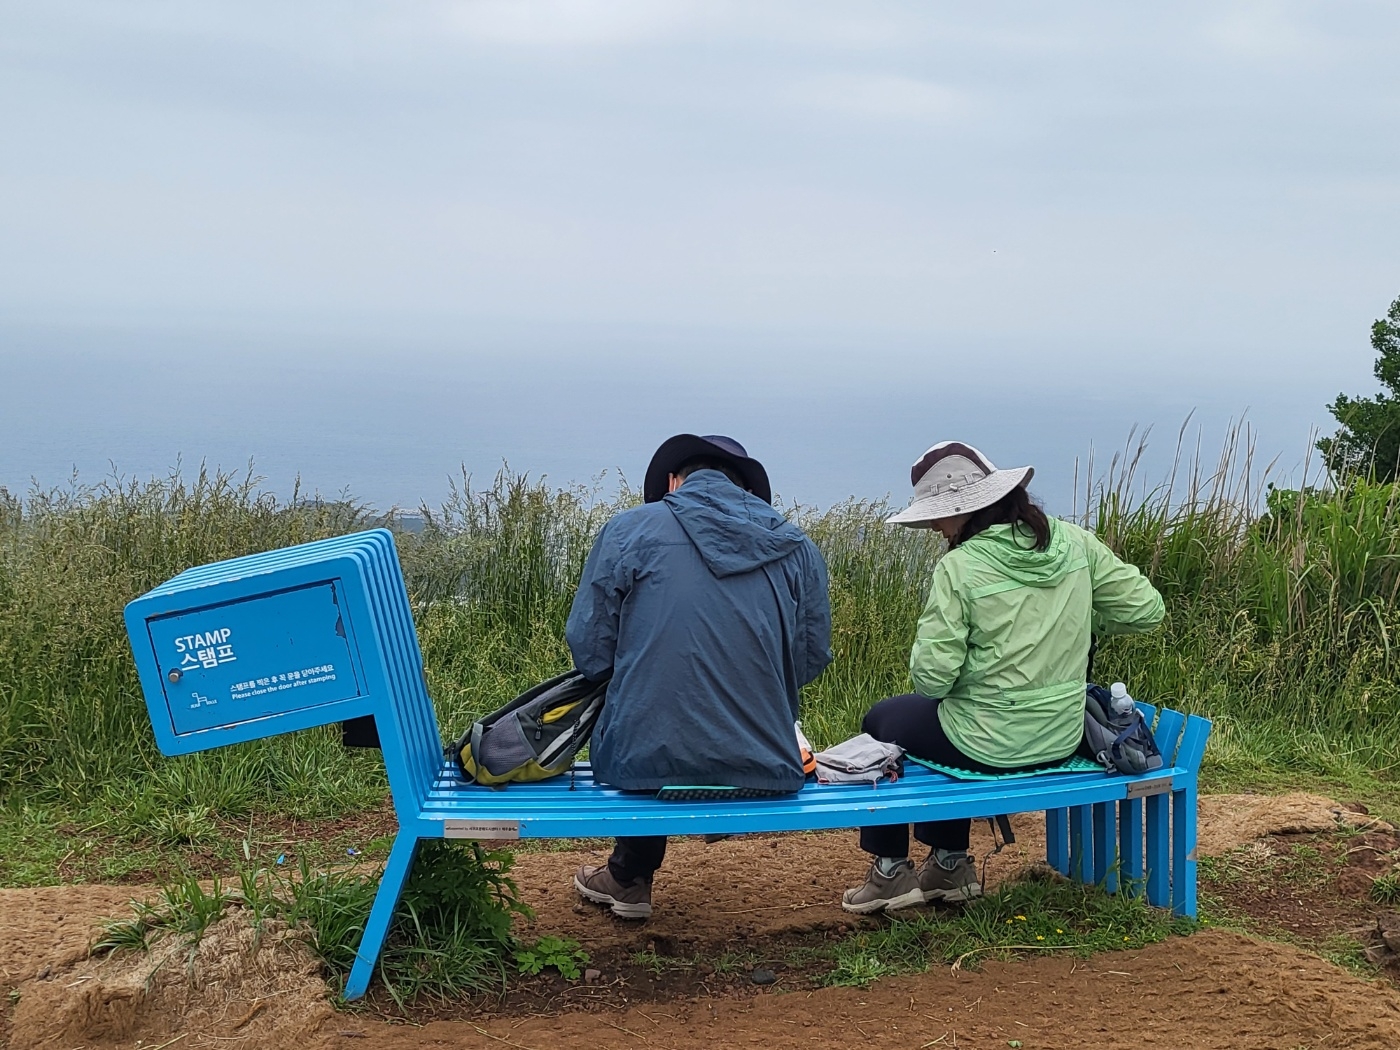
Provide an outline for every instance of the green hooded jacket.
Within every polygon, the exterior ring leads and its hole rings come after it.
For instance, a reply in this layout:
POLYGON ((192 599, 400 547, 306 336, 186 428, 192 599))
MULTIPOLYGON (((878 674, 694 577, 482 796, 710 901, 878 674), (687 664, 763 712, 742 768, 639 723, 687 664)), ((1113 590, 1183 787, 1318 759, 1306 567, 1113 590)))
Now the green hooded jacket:
POLYGON ((1158 625, 1165 614, 1162 597, 1136 567, 1122 561, 1092 533, 1072 524, 1051 518, 1051 538, 1047 551, 1027 550, 1028 534, 1007 524, 990 527, 947 553, 935 567, 931 592, 919 622, 911 657, 911 675, 917 692, 943 701, 937 711, 946 736, 965 755, 993 767, 1012 768, 1059 760, 1073 753, 1082 737, 1085 700, 1085 673, 1091 636, 1144 632, 1158 625))

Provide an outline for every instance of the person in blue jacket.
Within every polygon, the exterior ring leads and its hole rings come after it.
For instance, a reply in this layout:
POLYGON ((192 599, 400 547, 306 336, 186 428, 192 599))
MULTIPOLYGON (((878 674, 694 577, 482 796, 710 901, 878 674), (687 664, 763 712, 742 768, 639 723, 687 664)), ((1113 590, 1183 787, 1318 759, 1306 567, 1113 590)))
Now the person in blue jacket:
MULTIPOLYGON (((589 748, 595 779, 622 790, 653 792, 667 786, 720 785, 777 794, 799 791, 805 780, 794 724, 799 715, 799 691, 831 662, 828 581, 824 560, 810 538, 773 508, 767 471, 737 442, 725 436, 681 434, 661 444, 644 476, 644 505, 619 513, 605 524, 588 556, 567 624, 566 639, 578 669, 592 681, 610 677, 604 707, 589 748)), ((607 865, 581 867, 574 886, 585 899, 609 906, 621 918, 650 917, 652 876, 664 859, 666 837, 619 838, 607 865)))

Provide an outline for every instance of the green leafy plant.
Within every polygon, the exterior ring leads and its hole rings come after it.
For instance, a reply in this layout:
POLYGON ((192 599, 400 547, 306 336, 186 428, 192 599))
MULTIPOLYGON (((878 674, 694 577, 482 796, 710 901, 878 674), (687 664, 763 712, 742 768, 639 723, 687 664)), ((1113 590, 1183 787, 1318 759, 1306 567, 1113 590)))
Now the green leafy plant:
POLYGON ((111 954, 116 952, 145 951, 149 949, 152 929, 138 914, 136 918, 110 921, 104 925, 102 935, 92 946, 92 952, 111 954))
POLYGON ((827 984, 833 986, 849 986, 864 987, 880 977, 892 972, 899 972, 898 968, 887 963, 874 953, 867 950, 855 950, 838 954, 834 966, 826 980, 827 984))
POLYGON ((590 960, 589 954, 581 949, 577 941, 545 935, 529 946, 516 949, 515 958, 520 973, 535 975, 550 967, 554 968, 567 980, 576 980, 581 974, 581 967, 590 960))

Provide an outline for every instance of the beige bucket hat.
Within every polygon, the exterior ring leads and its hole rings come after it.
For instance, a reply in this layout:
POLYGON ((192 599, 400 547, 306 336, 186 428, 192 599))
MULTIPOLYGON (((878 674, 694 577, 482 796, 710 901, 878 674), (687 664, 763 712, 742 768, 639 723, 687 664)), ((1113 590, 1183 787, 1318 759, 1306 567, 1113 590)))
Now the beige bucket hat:
POLYGON ((924 453, 911 469, 911 480, 914 487, 914 498, 906 509, 888 518, 887 523, 928 528, 933 520, 977 511, 992 505, 1016 488, 1027 486, 1035 471, 1030 466, 999 470, 976 447, 956 441, 945 441, 934 445, 924 453))

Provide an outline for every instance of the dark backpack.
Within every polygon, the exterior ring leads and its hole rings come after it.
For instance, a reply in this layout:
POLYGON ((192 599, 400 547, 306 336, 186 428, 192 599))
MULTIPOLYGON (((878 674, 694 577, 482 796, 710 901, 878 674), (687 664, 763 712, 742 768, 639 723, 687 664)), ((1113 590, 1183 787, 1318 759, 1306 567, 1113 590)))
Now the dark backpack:
POLYGON ((534 687, 476 722, 449 748, 449 754, 455 756, 466 779, 484 785, 539 781, 571 769, 576 756, 588 741, 602 710, 608 682, 592 683, 576 669, 534 687))
POLYGON ((1091 753, 1111 773, 1139 774, 1163 768, 1163 757, 1141 712, 1135 705, 1131 713, 1117 714, 1112 710, 1110 690, 1095 684, 1088 684, 1086 691, 1084 730, 1085 740, 1091 753))

